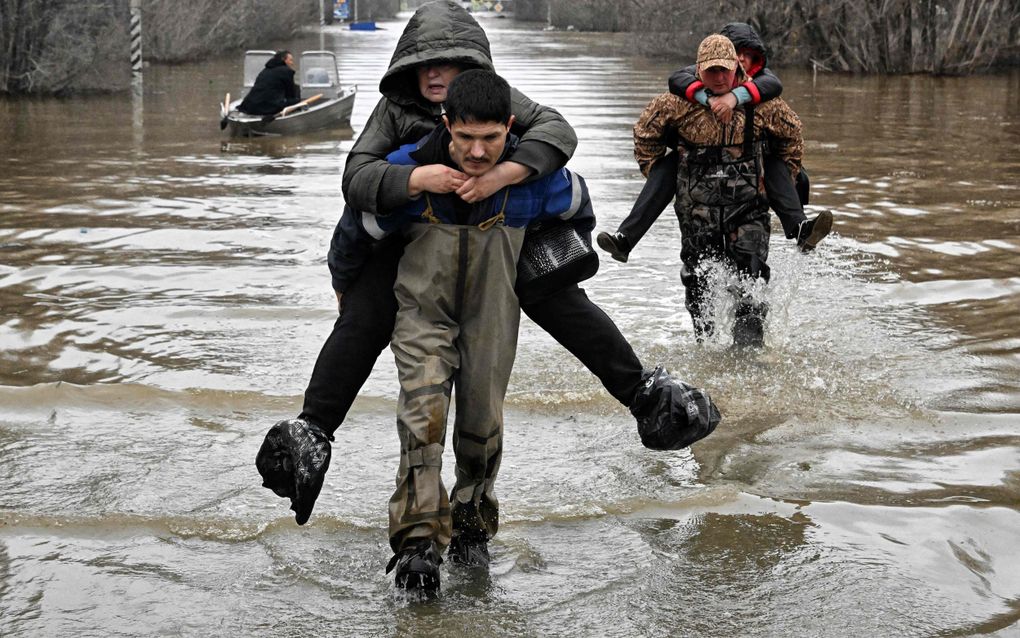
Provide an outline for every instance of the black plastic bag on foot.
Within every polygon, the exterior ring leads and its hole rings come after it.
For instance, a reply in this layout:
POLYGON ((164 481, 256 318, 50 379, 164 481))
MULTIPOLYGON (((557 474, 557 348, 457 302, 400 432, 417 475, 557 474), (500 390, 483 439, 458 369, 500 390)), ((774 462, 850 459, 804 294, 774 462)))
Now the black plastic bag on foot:
POLYGON ((630 406, 630 410, 637 420, 639 435, 644 446, 656 450, 674 450, 686 447, 710 434, 721 420, 721 414, 706 391, 672 378, 666 370, 660 366, 646 376, 630 406))
POLYGON ((330 436, 319 426, 303 419, 279 421, 269 431, 256 457, 255 464, 263 480, 263 486, 271 490, 279 496, 290 499, 296 522, 301 526, 308 520, 321 489, 331 456, 330 436))

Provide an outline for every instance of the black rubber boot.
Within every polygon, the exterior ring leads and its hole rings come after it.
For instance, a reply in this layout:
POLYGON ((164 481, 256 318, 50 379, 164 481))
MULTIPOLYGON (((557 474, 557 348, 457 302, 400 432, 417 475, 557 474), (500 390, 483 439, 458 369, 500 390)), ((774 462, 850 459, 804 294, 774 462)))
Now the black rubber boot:
POLYGON ((831 211, 824 211, 813 219, 802 222, 799 229, 797 239, 797 244, 802 252, 808 252, 814 249, 819 242, 830 233, 833 222, 833 217, 831 211))
POLYGON ((429 540, 424 540, 413 546, 402 550, 393 556, 386 568, 386 574, 396 569, 395 578, 395 584, 398 589, 416 593, 426 597, 434 597, 440 590, 440 566, 442 559, 434 543, 429 540))
POLYGON ((685 264, 681 269, 681 280, 685 288, 685 306, 691 316, 695 334, 696 342, 701 343, 711 338, 714 333, 714 321, 708 314, 706 306, 706 292, 704 280, 694 275, 691 269, 685 264))
POLYGON ((597 236, 596 240, 599 247, 610 254, 615 260, 626 263, 631 249, 630 243, 622 233, 614 233, 600 232, 597 236))
POLYGON ((467 567, 473 567, 489 568, 490 558, 488 548, 488 541, 484 533, 464 533, 453 536, 448 552, 448 556, 453 563, 467 567))
POLYGON ((767 313, 767 307, 763 304, 742 302, 737 304, 733 333, 734 345, 738 347, 764 348, 764 324, 767 313))

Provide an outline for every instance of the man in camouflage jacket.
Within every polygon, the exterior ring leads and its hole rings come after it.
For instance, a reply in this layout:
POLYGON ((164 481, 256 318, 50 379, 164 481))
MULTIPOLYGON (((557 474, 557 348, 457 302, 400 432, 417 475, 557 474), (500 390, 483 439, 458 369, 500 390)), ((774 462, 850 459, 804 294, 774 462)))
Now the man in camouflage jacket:
MULTIPOLYGON (((737 345, 762 346, 767 305, 753 293, 754 280, 768 281, 770 274, 767 262, 770 225, 762 168, 763 144, 767 138, 771 151, 783 159, 794 179, 799 172, 803 150, 800 119, 780 97, 737 112, 727 125, 718 120, 708 107, 688 101, 667 92, 649 102, 634 128, 635 157, 644 175, 666 152, 668 135, 678 137, 679 161, 675 207, 682 233, 682 280, 686 290, 686 306, 692 317, 699 341, 714 331, 705 258, 715 258, 737 269, 743 284, 732 288, 738 295, 733 339, 737 345)), ((733 45, 727 37, 718 34, 707 37, 698 48, 698 74, 706 89, 718 95, 746 81, 733 45)))

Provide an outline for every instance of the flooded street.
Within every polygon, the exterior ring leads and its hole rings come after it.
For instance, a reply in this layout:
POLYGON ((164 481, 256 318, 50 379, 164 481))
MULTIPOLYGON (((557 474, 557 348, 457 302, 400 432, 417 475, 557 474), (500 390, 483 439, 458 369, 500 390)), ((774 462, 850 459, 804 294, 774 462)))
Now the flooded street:
MULTIPOLYGON (((252 459, 273 422, 296 416, 317 354, 337 315, 324 255, 342 207, 340 176, 347 153, 379 98, 377 88, 404 23, 398 20, 373 33, 332 27, 274 46, 337 51, 343 83, 358 84, 352 129, 266 142, 228 142, 219 136, 217 103, 240 90, 240 53, 197 65, 147 68, 142 109, 124 95, 62 99, 0 99, 0 485, 0 636, 272 635, 397 636, 1020 636, 1020 151, 1020 71, 962 78, 832 76, 779 68, 785 98, 803 119, 813 212, 832 209, 835 231, 813 254, 800 254, 773 222, 767 349, 753 361, 736 357, 723 339, 696 346, 680 283, 679 230, 669 208, 624 265, 601 253, 601 272, 583 286, 627 334, 642 360, 709 389, 725 417, 715 433, 689 450, 661 453, 642 448, 632 418, 575 359, 525 318, 507 403, 505 447, 497 491, 503 511, 487 578, 443 565, 444 593, 434 604, 409 603, 396 594, 387 574, 386 507, 399 457, 394 415, 398 387, 392 355, 385 351, 333 445, 332 465, 309 525, 297 527, 284 501, 263 488, 252 459)), ((483 19, 498 72, 534 100, 558 108, 576 129, 581 144, 569 166, 587 179, 601 230, 616 230, 644 183, 632 155, 631 127, 648 99, 665 90, 671 66, 629 56, 626 35, 552 32, 506 20, 483 19)), ((453 477, 453 455, 447 445, 444 474, 453 477)))

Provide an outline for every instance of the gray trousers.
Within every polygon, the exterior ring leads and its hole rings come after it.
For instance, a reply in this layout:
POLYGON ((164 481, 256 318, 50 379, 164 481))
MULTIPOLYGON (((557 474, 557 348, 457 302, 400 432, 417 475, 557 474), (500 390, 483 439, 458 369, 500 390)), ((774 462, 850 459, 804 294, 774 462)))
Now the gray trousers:
POLYGON ((498 525, 498 503, 493 489, 502 454, 502 407, 515 355, 520 314, 514 289, 517 262, 525 230, 497 225, 485 230, 472 226, 437 224, 412 224, 407 232, 410 239, 400 262, 394 290, 399 307, 392 342, 400 385, 397 423, 401 452, 395 491, 389 502, 389 531, 391 548, 396 552, 427 538, 444 550, 455 533, 495 535, 498 525), (456 460, 456 483, 449 497, 440 476, 450 401, 453 388, 457 407, 452 437, 456 460))

